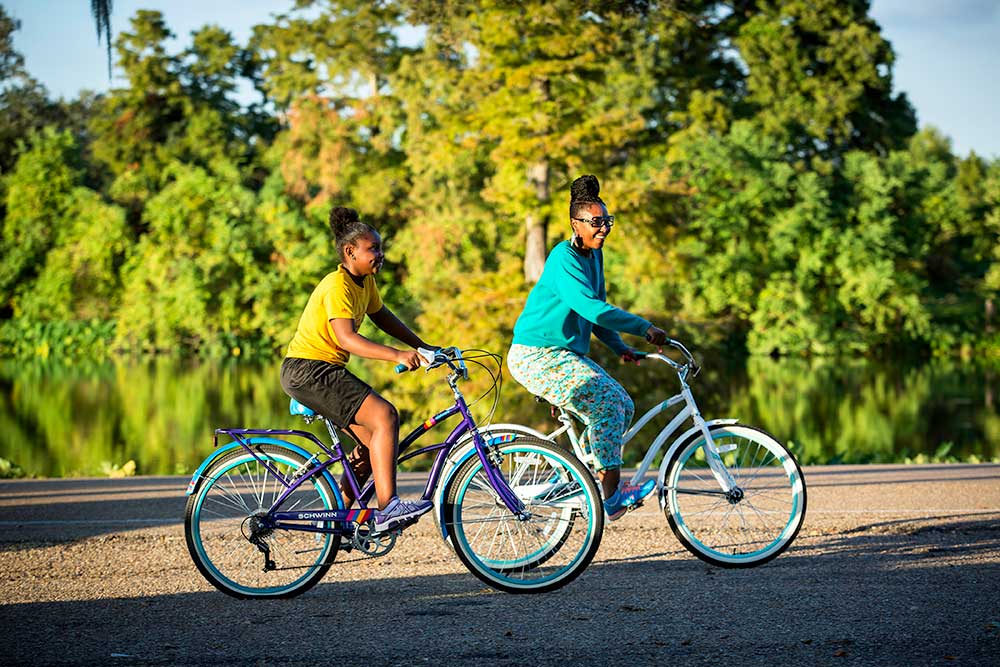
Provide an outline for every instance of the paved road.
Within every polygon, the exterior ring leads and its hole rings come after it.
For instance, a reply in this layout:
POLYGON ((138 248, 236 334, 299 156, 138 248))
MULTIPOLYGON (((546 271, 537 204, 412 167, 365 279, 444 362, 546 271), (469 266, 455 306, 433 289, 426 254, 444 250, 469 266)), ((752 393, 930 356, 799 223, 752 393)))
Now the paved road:
POLYGON ((405 533, 391 554, 376 560, 344 559, 317 588, 294 600, 240 602, 215 591, 197 573, 185 549, 182 522, 186 478, 154 477, 117 480, 37 480, 0 482, 0 665, 343 665, 486 664, 705 665, 1000 665, 1000 465, 836 466, 808 468, 809 504, 806 522, 792 550, 769 565, 747 571, 720 570, 703 564, 679 547, 656 508, 646 507, 609 526, 597 558, 586 573, 565 589, 542 596, 510 596, 484 588, 432 534, 433 522, 427 519, 405 533))

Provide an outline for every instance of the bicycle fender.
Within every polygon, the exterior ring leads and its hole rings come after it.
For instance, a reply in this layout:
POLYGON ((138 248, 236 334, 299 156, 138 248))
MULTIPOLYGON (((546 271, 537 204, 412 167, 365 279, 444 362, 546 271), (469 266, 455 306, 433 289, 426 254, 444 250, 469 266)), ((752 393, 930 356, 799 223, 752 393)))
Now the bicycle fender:
MULTIPOLYGON (((442 466, 443 473, 434 492, 433 496, 435 517, 442 540, 448 540, 448 534, 444 519, 444 493, 457 469, 476 452, 471 433, 461 438, 446 458, 442 466)), ((525 435, 537 437, 543 440, 549 440, 546 436, 538 431, 529 427, 515 424, 495 424, 479 431, 488 445, 495 444, 501 436, 491 434, 506 434, 525 435)))
MULTIPOLYGON (((700 428, 697 426, 693 426, 686 431, 674 440, 663 457, 657 476, 657 487, 661 493, 665 483, 665 476, 667 472, 667 468, 675 451, 683 445, 687 444, 691 439, 700 433, 700 428)), ((709 429, 719 426, 733 425, 740 421, 737 419, 730 418, 728 419, 721 419, 707 420, 705 423, 709 429)))
MULTIPOLYGON (((192 495, 198 488, 203 478, 202 474, 209 465, 220 457, 236 449, 244 449, 239 442, 234 441, 218 449, 206 458, 195 471, 184 495, 192 495)), ((300 446, 285 440, 267 437, 255 437, 244 439, 249 444, 273 444, 288 448, 308 460, 313 455, 300 446)), ((326 469, 323 474, 339 497, 339 486, 326 469)))

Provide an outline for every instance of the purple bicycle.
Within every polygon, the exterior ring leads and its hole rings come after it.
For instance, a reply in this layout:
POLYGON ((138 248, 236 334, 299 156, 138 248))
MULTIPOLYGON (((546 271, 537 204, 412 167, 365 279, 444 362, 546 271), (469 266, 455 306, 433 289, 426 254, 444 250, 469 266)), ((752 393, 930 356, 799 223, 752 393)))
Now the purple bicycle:
MULTIPOLYGON (((493 588, 512 593, 544 592, 558 588, 575 579, 592 560, 600 544, 604 518, 600 495, 589 471, 571 453, 549 441, 529 435, 508 433, 499 436, 478 428, 457 382, 469 376, 466 361, 478 364, 493 375, 493 388, 499 397, 499 357, 485 352, 470 356, 454 347, 428 354, 427 370, 446 366, 455 403, 422 423, 401 441, 399 463, 422 454, 436 453, 423 493, 424 499, 438 499, 437 513, 461 561, 475 575, 493 588), (462 417, 444 441, 401 455, 420 436, 455 414, 462 417), (451 450, 471 439, 476 451, 445 477, 443 494, 435 494, 451 450), (497 375, 476 359, 492 357, 497 365, 497 375)), ((373 558, 391 551, 401 530, 378 532, 374 530, 371 481, 361 489, 349 466, 344 466, 346 482, 359 500, 355 509, 346 508, 331 467, 346 460, 339 438, 331 421, 293 400, 290 411, 309 420, 322 419, 333 441, 329 446, 307 431, 234 428, 217 429, 214 434, 232 439, 201 463, 189 483, 184 530, 189 551, 201 574, 220 591, 238 598, 292 597, 310 589, 327 573, 340 551, 356 551, 373 558), (306 439, 319 449, 313 453, 287 438, 306 439)))

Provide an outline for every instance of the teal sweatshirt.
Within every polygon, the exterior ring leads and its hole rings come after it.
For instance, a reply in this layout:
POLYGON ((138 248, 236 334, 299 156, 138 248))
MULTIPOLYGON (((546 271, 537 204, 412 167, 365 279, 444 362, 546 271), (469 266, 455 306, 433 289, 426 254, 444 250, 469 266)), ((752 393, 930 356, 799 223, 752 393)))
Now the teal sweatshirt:
POLYGON ((591 332, 619 356, 629 349, 617 332, 625 332, 642 337, 650 326, 649 321, 608 304, 603 271, 603 258, 600 250, 592 250, 588 256, 573 249, 569 241, 564 241, 555 246, 548 257, 541 277, 528 296, 525 306, 514 327, 513 343, 529 346, 566 348, 582 355, 589 353, 591 332))

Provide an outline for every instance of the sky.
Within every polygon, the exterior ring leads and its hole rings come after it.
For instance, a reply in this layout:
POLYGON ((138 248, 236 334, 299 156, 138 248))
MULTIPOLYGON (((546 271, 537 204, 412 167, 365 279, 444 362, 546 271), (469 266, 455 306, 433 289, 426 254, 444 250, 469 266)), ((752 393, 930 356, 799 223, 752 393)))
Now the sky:
MULTIPOLYGON (((873 0, 871 12, 895 51, 894 92, 904 92, 916 110, 920 126, 933 125, 951 139, 954 152, 963 156, 973 151, 986 158, 1000 158, 1000 87, 994 78, 1000 61, 1000 0, 873 0)), ((105 45, 97 42, 96 30, 87 0, 0 0, 9 14, 21 21, 21 29, 14 34, 14 47, 25 56, 26 69, 56 97, 74 98, 81 89, 100 91, 125 84, 121 79, 108 80, 105 45)), ((176 36, 170 48, 178 50, 190 43, 190 32, 204 25, 218 24, 232 33, 237 42, 245 43, 253 26, 289 9, 292 0, 114 0, 111 24, 115 34, 126 26, 137 9, 161 10, 168 26, 176 36)))

